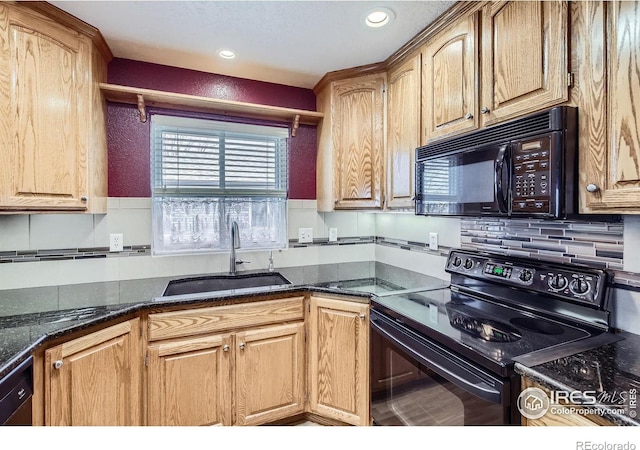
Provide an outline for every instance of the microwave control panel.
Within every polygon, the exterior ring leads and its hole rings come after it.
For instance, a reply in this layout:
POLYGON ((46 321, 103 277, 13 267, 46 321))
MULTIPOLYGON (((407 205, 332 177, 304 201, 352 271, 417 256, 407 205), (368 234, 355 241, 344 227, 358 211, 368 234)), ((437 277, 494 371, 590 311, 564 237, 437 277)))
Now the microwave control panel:
POLYGON ((552 156, 554 133, 526 140, 515 142, 511 149, 513 157, 513 177, 511 189, 513 195, 511 209, 513 213, 536 213, 547 214, 552 212, 554 207, 551 203, 553 199, 553 187, 554 183, 552 167, 554 162, 552 156))
POLYGON ((547 214, 551 212, 551 185, 552 181, 551 162, 552 135, 547 135, 516 142, 512 147, 513 170, 512 191, 513 195, 512 202, 512 213, 536 213, 547 214))

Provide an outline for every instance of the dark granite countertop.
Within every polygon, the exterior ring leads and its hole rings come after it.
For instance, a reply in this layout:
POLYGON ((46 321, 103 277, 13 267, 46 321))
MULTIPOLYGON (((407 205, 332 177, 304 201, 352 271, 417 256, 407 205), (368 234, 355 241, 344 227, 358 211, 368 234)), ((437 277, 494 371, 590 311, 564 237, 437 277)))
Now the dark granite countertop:
POLYGON ((267 294, 304 292, 310 291, 349 295, 367 303, 372 294, 404 289, 439 288, 449 286, 446 281, 379 263, 364 262, 282 268, 275 270, 291 281, 290 285, 274 286, 166 297, 161 296, 169 281, 189 277, 183 276, 19 289, 0 291, 0 379, 46 342, 92 326, 152 308, 208 303, 226 303, 267 294))
POLYGON ((581 351, 536 365, 528 365, 518 361, 515 366, 516 372, 529 378, 552 391, 573 392, 576 400, 584 402, 585 409, 596 410, 599 415, 618 425, 639 426, 640 421, 637 416, 640 411, 640 400, 636 403, 629 400, 640 394, 640 336, 624 332, 616 335, 617 341, 589 349, 581 351))
MULTIPOLYGON (((372 295, 394 291, 443 288, 449 285, 446 281, 381 263, 363 262, 282 268, 276 270, 291 281, 290 285, 264 287, 161 298, 162 294, 169 281, 189 277, 181 276, 8 290, 0 291, 0 378, 41 346, 52 340, 86 328, 145 310, 154 308, 207 303, 226 303, 267 294, 304 292, 309 291, 348 295, 367 303, 372 295)), ((621 332, 616 341, 541 363, 517 362, 515 368, 516 372, 530 378, 551 390, 572 391, 597 391, 599 407, 606 411, 600 415, 619 425, 640 425, 638 417, 632 417, 635 411, 626 400, 623 413, 612 411, 611 404, 620 401, 620 395, 629 395, 633 388, 640 392, 640 336, 621 332)))

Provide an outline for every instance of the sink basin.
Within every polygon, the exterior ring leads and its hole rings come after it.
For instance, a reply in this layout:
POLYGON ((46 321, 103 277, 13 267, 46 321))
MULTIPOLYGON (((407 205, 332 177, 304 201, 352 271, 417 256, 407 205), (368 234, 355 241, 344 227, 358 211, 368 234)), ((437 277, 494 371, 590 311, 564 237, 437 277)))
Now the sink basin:
POLYGON ((170 281, 165 290, 162 297, 168 296, 220 291, 259 287, 287 285, 292 283, 278 272, 269 272, 267 273, 255 273, 231 275, 220 275, 181 279, 170 281))

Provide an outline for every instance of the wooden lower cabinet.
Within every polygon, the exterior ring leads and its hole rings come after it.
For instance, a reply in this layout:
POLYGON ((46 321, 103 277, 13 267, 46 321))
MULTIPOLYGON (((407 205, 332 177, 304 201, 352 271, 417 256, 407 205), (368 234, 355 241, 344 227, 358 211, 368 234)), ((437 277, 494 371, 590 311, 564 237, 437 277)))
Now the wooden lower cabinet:
POLYGON ((368 305, 347 301, 311 296, 310 301, 309 330, 310 412, 329 418, 355 425, 366 425, 370 424, 369 399, 369 338, 368 305))
POLYGON ((231 425, 231 394, 232 390, 231 369, 231 352, 232 336, 228 334, 183 339, 178 341, 156 343, 148 347, 149 364, 148 379, 148 424, 153 426, 168 425, 182 426, 197 425, 231 425))
POLYGON ((212 425, 257 425, 296 415, 304 411, 304 323, 300 322, 230 333, 159 342, 149 345, 148 404, 148 424, 158 426, 172 425, 181 426, 212 425))
POLYGON ((290 419, 305 413, 335 423, 369 425, 369 341, 368 304, 315 296, 298 297, 239 304, 153 313, 146 317, 128 320, 44 350, 44 364, 38 364, 36 383, 44 388, 36 393, 34 412, 38 424, 68 426, 113 426, 136 425, 168 426, 227 425, 259 425, 290 419), (144 353, 143 334, 150 340, 144 353), (147 333, 143 332, 141 322, 147 320, 147 333))
POLYGON ((44 419, 45 425, 71 426, 114 426, 141 425, 141 372, 142 366, 140 330, 140 320, 136 318, 98 331, 51 348, 45 351, 44 385, 45 397, 44 419))
POLYGON ((256 425, 295 415, 304 412, 304 366, 305 362, 304 341, 304 322, 246 331, 236 334, 236 376, 235 399, 236 408, 235 425, 256 425))

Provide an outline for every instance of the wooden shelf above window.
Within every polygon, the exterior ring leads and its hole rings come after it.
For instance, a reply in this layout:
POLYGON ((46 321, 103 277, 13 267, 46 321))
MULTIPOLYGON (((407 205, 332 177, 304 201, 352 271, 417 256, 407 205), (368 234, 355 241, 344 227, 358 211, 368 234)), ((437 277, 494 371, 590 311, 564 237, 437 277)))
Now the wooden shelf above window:
POLYGON ((287 122, 292 124, 291 136, 295 136, 299 124, 310 125, 317 125, 325 115, 319 112, 225 100, 147 89, 101 83, 100 88, 107 101, 121 103, 137 105, 140 112, 140 121, 147 122, 146 107, 154 107, 186 111, 213 113, 250 118, 287 122))

